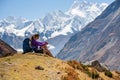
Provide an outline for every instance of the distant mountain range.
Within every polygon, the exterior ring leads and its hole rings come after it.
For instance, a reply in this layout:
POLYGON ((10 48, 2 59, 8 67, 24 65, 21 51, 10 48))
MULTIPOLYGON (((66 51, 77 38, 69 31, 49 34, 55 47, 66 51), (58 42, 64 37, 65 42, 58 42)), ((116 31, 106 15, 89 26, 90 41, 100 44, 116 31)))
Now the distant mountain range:
POLYGON ((98 60, 103 63, 107 64, 110 68, 110 69, 115 70, 119 70, 120 72, 120 0, 116 0, 104 10, 102 14, 95 19, 95 20, 90 23, 81 31, 72 36, 69 40, 65 45, 65 46, 60 52, 57 56, 57 57, 65 60, 69 60, 73 59, 84 62, 94 60, 98 60))
POLYGON ((31 21, 26 19, 22 17, 18 17, 18 18, 11 16, 8 17, 1 20, 0 21, 0 38, 16 49, 21 49, 22 47, 22 42, 24 38, 30 36, 35 33, 39 33, 42 41, 44 40, 48 41, 50 45, 49 47, 54 55, 55 55, 63 48, 65 43, 68 41, 71 36, 79 31, 83 28, 90 22, 94 20, 107 6, 107 4, 105 3, 100 4, 94 3, 89 3, 85 1, 80 3, 81 2, 75 1, 74 2, 69 10, 65 12, 63 12, 59 10, 48 14, 42 18, 31 21))

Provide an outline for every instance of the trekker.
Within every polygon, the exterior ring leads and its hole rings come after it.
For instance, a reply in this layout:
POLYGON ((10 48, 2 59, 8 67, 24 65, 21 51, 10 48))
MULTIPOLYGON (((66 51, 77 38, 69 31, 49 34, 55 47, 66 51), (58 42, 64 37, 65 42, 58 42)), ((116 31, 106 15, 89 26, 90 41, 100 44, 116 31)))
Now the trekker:
POLYGON ((31 39, 30 38, 26 38, 25 40, 24 38, 23 45, 23 54, 27 53, 28 52, 33 52, 33 50, 31 44, 31 39))
POLYGON ((44 53, 52 57, 53 57, 53 56, 50 51, 49 51, 47 47, 48 43, 46 42, 41 42, 37 41, 39 38, 39 34, 36 34, 32 36, 32 39, 31 44, 33 48, 33 49, 35 52, 36 53, 44 53))

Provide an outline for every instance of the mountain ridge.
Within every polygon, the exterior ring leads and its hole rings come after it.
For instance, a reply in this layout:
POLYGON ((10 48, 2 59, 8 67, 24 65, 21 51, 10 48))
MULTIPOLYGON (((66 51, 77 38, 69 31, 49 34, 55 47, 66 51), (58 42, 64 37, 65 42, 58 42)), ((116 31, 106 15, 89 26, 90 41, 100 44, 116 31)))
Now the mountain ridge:
POLYGON ((70 59, 74 59, 79 61, 83 61, 84 62, 94 60, 98 60, 103 63, 107 64, 110 68, 111 69, 116 70, 120 70, 119 64, 120 64, 119 60, 120 52, 119 46, 120 38, 119 32, 120 28, 119 26, 120 24, 119 22, 120 18, 120 4, 115 1, 113 3, 106 8, 100 16, 99 16, 93 21, 89 24, 80 32, 71 37, 69 41, 57 56, 58 57, 62 59, 68 60, 70 59), (109 12, 110 10, 110 14, 109 12))

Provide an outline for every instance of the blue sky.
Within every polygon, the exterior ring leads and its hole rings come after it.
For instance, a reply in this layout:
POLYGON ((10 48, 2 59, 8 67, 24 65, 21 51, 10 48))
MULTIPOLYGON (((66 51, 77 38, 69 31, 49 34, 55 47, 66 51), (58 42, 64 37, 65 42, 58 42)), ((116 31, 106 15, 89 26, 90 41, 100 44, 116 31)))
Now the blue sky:
MULTIPOLYGON (((29 19, 41 18, 41 17, 50 12, 52 12, 58 10, 67 11, 71 6, 74 0, 0 0, 0 19, 6 18, 6 17, 10 16, 14 16, 18 17, 21 16, 26 18, 29 19)), ((85 1, 91 2, 95 2, 100 3, 105 2, 109 4, 115 0, 87 0, 85 1)), ((81 1, 83 0, 78 0, 81 1)))

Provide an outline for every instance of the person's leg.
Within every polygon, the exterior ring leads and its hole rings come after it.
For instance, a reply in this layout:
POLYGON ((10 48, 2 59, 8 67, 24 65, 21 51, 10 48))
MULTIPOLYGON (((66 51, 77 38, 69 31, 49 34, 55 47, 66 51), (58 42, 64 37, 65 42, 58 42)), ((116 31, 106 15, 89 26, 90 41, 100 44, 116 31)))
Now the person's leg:
POLYGON ((53 56, 49 50, 46 50, 46 54, 52 57, 53 57, 53 56))
POLYGON ((48 49, 46 45, 42 47, 43 51, 43 53, 44 53, 52 57, 53 57, 53 56, 49 50, 48 49))
POLYGON ((37 50, 37 53, 39 53, 43 54, 43 49, 39 50, 37 50))

